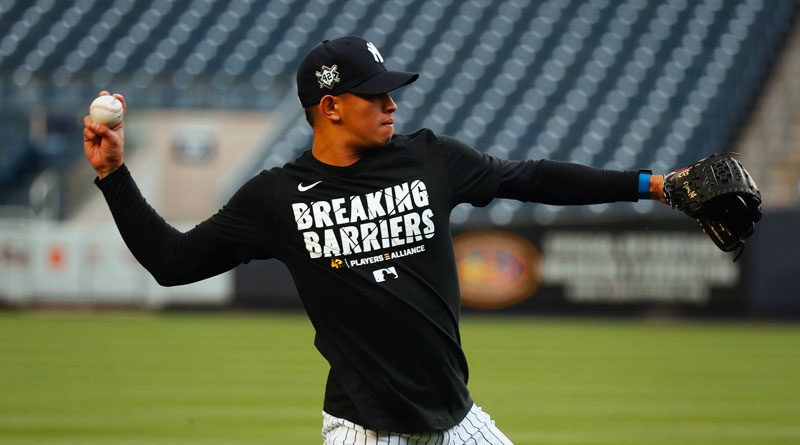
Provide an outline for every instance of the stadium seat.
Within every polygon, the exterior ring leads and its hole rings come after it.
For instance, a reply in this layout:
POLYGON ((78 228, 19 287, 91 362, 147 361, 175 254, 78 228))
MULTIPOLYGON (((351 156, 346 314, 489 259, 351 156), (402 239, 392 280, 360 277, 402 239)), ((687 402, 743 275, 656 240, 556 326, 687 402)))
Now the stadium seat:
MULTIPOLYGON (((746 114, 774 53, 797 13, 797 3, 790 0, 656 0, 498 0, 312 0, 304 3, 287 0, 194 0, 186 5, 174 0, 117 0, 98 13, 98 0, 0 1, 0 29, 8 30, 0 39, 0 102, 18 106, 50 100, 72 107, 106 86, 141 95, 144 105, 155 107, 271 108, 292 90, 294 71, 302 55, 320 40, 347 34, 361 34, 378 45, 391 68, 419 71, 423 76, 413 85, 396 93, 398 130, 410 131, 423 126, 461 138, 492 155, 510 158, 553 158, 615 168, 651 167, 663 172, 725 147, 746 114), (49 100, 53 89, 70 90, 49 100)), ((485 210, 457 210, 453 218, 485 218, 501 225, 519 216, 545 222, 572 211, 537 205, 534 211, 511 204, 494 204, 485 210)), ((288 161, 310 145, 311 133, 302 117, 289 125, 261 163, 262 168, 288 161)), ((610 212, 617 208, 599 206, 587 212, 610 212)))

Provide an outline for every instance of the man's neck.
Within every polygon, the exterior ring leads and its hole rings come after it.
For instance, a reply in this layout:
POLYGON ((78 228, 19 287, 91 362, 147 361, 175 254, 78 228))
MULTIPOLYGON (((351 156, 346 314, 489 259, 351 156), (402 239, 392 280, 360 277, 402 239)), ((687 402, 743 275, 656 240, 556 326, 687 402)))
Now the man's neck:
POLYGON ((316 143, 312 148, 312 155, 319 161, 325 164, 341 167, 345 167, 353 164, 360 160, 362 155, 354 151, 345 151, 328 148, 319 147, 316 143))
POLYGON ((324 132, 315 132, 312 147, 312 154, 318 161, 332 166, 345 167, 353 164, 359 161, 363 155, 363 151, 355 147, 351 147, 346 142, 341 140, 341 138, 327 137, 324 132))

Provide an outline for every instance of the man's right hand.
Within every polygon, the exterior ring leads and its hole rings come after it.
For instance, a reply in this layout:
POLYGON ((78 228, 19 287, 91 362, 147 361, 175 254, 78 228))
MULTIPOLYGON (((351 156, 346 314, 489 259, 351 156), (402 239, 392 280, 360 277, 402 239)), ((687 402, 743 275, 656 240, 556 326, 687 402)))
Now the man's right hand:
MULTIPOLYGON (((123 103, 123 120, 113 129, 93 121, 88 115, 84 117, 84 148, 87 159, 97 173, 100 180, 117 169, 123 164, 124 130, 124 119, 126 111, 126 106, 123 96, 119 94, 112 95, 123 103)), ((98 96, 108 95, 108 91, 101 91, 98 96)))

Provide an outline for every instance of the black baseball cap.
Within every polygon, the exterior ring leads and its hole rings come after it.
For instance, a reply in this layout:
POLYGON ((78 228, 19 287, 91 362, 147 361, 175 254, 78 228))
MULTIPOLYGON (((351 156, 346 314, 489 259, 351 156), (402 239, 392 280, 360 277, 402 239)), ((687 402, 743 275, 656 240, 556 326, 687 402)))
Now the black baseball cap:
POLYGON ((312 49, 300 63, 297 73, 297 81, 298 95, 303 108, 318 104, 324 95, 337 95, 347 92, 359 94, 379 94, 389 92, 413 82, 419 77, 418 73, 387 70, 383 63, 384 59, 373 44, 360 37, 354 36, 348 36, 330 40, 326 40, 312 49))

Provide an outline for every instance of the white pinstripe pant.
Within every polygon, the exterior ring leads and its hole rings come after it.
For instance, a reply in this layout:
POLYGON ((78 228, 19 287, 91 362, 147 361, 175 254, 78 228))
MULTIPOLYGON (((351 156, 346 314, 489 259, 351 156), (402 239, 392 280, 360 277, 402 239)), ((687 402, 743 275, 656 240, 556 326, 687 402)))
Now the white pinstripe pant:
POLYGON ((513 445, 511 441, 495 426, 495 422, 479 407, 474 404, 465 418, 457 425, 447 430, 422 433, 404 434, 381 431, 368 430, 352 422, 328 414, 323 411, 323 421, 322 436, 324 440, 323 445, 513 445))

